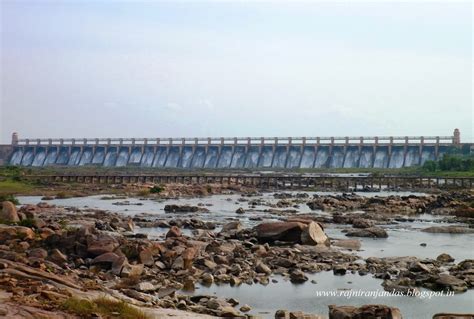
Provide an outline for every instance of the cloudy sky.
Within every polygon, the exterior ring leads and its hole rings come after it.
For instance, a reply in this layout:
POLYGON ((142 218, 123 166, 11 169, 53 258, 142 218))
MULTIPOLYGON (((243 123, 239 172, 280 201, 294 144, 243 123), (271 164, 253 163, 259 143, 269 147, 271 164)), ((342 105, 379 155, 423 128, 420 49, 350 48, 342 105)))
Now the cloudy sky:
POLYGON ((326 3, 322 2, 195 2, 185 1, 163 2, 73 1, 15 1, 1 0, 1 69, 0 142, 9 143, 12 131, 18 131, 21 137, 113 137, 252 136, 451 135, 455 126, 461 130, 463 140, 473 140, 472 63, 472 4, 468 2, 383 2, 326 3))

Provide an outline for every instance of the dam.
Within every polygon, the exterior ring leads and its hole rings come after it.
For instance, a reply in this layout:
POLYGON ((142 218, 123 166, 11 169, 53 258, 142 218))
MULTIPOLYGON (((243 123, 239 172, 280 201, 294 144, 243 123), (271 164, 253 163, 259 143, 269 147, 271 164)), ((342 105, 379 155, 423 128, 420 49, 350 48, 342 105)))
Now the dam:
POLYGON ((326 168, 398 168, 422 165, 426 160, 436 160, 453 147, 461 147, 459 130, 456 129, 452 136, 338 137, 310 137, 208 138, 114 138, 20 139, 17 133, 12 134, 12 145, 4 145, 0 151, 0 155, 4 164, 31 167, 62 166, 141 167, 171 169, 270 169, 278 170, 326 168))

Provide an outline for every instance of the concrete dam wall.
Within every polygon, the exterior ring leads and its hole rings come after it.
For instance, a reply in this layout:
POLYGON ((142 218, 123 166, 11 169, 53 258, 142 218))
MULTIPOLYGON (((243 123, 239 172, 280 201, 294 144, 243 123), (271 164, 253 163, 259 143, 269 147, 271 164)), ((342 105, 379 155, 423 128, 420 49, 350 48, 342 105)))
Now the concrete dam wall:
POLYGON ((236 138, 124 139, 19 139, 15 134, 12 140, 11 151, 6 162, 11 165, 40 167, 47 166, 88 166, 121 167, 125 166, 186 169, 267 169, 330 168, 397 168, 421 165, 427 160, 436 160, 454 146, 459 145, 459 140, 455 136, 439 137, 345 137, 311 138, 307 137, 297 138, 236 138))

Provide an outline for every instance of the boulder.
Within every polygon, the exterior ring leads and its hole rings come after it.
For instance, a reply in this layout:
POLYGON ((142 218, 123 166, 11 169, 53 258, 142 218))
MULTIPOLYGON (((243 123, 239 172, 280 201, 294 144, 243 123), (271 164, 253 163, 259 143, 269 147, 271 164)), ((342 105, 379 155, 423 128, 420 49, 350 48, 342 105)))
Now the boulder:
POLYGON ((310 222, 305 229, 304 228, 301 234, 301 240, 302 244, 309 245, 324 245, 328 246, 330 245, 329 240, 325 233, 324 233, 323 229, 318 223, 314 222, 310 222))
POLYGON ((8 240, 18 239, 25 240, 32 240, 35 238, 35 234, 33 230, 31 228, 20 226, 8 226, 0 224, 0 242, 4 242, 8 240))
POLYGON ((338 239, 340 240, 336 240, 331 244, 334 246, 335 246, 347 249, 358 250, 361 248, 361 244, 360 240, 356 239, 338 239))
POLYGON ((50 253, 49 258, 50 260, 58 265, 62 266, 65 263, 67 263, 67 256, 57 249, 53 249, 50 253))
POLYGON ((169 230, 166 235, 166 238, 172 238, 181 237, 182 235, 182 233, 179 227, 175 226, 172 226, 169 230))
POLYGON ((369 228, 374 226, 374 222, 373 221, 368 219, 359 218, 354 220, 352 224, 354 228, 369 228))
POLYGON ((233 221, 235 222, 230 222, 224 225, 223 226, 221 232, 226 232, 236 230, 234 231, 238 231, 242 229, 243 228, 241 223, 239 222, 241 221, 233 221))
POLYGON ((316 245, 320 244, 329 245, 329 241, 321 226, 315 222, 310 222, 307 224, 300 222, 274 222, 270 223, 264 223, 260 224, 255 227, 256 235, 259 240, 263 242, 282 241, 287 242, 308 244, 309 245, 316 245))
POLYGON ((290 281, 293 283, 302 283, 308 280, 308 278, 304 273, 304 272, 298 269, 294 269, 290 274, 290 281))
POLYGON ((237 214, 244 214, 245 212, 245 210, 241 207, 239 207, 236 211, 237 214))
POLYGON ((12 202, 8 201, 4 201, 3 203, 2 201, 2 208, 0 212, 0 222, 2 221, 9 222, 13 222, 15 223, 20 221, 20 219, 18 215, 16 207, 12 202))
POLYGON ((466 291, 468 288, 466 282, 454 276, 447 274, 440 274, 438 279, 435 281, 436 287, 437 289, 445 291, 453 291, 457 293, 466 291))
POLYGON ((271 269, 266 265, 263 263, 261 262, 257 264, 256 269, 257 273, 263 273, 269 275, 272 273, 271 269))
POLYGON ((104 234, 100 234, 96 236, 91 236, 87 238, 87 252, 95 257, 108 252, 112 252, 119 247, 118 241, 113 237, 109 235, 104 234))
POLYGON ((195 206, 186 205, 168 204, 169 205, 165 205, 164 210, 167 213, 184 213, 205 212, 209 212, 208 208, 195 206))
POLYGON ((277 310, 275 313, 275 319, 289 319, 290 317, 290 312, 287 310, 277 310))
POLYGON ((35 249, 31 249, 28 253, 28 257, 36 258, 41 259, 45 259, 48 255, 47 251, 45 249, 41 248, 33 248, 35 249))
POLYGON ((346 236, 353 237, 362 237, 381 238, 387 238, 388 236, 387 232, 382 228, 378 227, 368 227, 370 228, 357 229, 349 230, 346 234, 346 236))
POLYGON ((329 319, 355 319, 368 318, 387 319, 403 319, 399 309, 394 307, 390 307, 385 305, 365 305, 360 307, 348 306, 343 306, 329 305, 329 319))
POLYGON ((436 259, 438 261, 445 263, 454 262, 455 259, 451 256, 449 254, 443 253, 439 255, 436 259))

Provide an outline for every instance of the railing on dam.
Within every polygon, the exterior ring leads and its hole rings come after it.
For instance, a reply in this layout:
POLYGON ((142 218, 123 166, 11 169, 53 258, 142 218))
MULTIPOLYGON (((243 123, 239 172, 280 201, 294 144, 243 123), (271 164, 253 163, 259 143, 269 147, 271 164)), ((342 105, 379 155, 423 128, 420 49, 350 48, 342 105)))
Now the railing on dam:
POLYGON ((232 174, 218 175, 192 175, 176 174, 174 175, 36 175, 26 176, 26 178, 38 181, 57 182, 111 184, 167 184, 172 183, 194 185, 210 184, 243 185, 264 188, 276 188, 321 189, 354 190, 411 189, 448 188, 457 188, 472 189, 474 184, 474 177, 456 177, 452 178, 442 177, 387 176, 376 177, 372 176, 335 176, 279 175, 232 174))
POLYGON ((169 145, 243 145, 258 144, 293 145, 346 144, 386 144, 390 145, 397 144, 454 144, 454 136, 381 136, 339 137, 334 137, 222 137, 214 138, 210 137, 202 138, 103 138, 74 138, 26 139, 16 139, 13 144, 26 146, 31 145, 43 146, 58 145, 87 145, 91 146, 96 145, 109 145, 121 146, 148 145, 152 146, 169 145))

